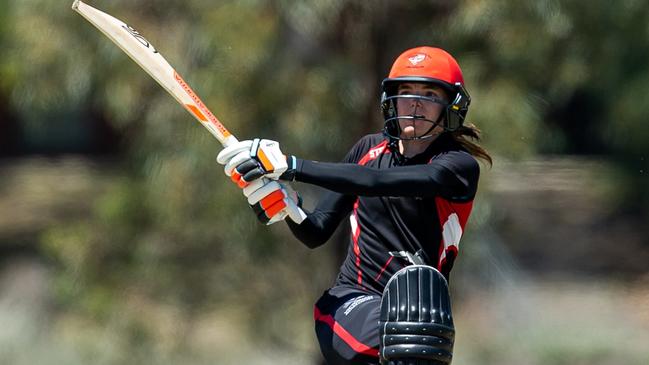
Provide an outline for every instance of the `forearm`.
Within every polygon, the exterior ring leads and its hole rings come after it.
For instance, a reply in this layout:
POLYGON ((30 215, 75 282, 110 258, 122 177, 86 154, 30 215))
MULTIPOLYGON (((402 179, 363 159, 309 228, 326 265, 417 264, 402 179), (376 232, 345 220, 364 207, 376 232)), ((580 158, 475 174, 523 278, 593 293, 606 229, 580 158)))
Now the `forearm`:
POLYGON ((307 218, 300 224, 287 221, 288 225, 294 236, 309 248, 315 248, 323 244, 329 239, 341 222, 350 212, 355 200, 354 196, 347 196, 337 193, 328 190, 320 199, 319 202, 313 212, 307 214, 307 218))
POLYGON ((316 213, 307 213, 307 217, 301 224, 297 224, 289 220, 286 221, 293 235, 305 245, 310 248, 317 248, 326 242, 330 237, 334 230, 330 231, 323 223, 323 220, 320 214, 316 213))

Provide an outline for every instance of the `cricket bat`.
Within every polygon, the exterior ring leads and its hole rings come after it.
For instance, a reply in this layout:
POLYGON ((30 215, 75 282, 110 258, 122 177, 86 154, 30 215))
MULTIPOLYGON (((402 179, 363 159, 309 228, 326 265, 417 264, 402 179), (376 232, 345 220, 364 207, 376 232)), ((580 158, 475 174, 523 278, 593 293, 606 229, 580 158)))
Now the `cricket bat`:
MULTIPOLYGON (((192 89, 147 39, 132 27, 112 16, 90 6, 79 0, 75 0, 71 8, 80 14, 116 44, 183 106, 225 147, 238 142, 236 138, 228 131, 218 119, 205 105, 192 89)), ((286 210, 276 215, 269 223, 283 219, 287 214, 294 222, 301 223, 306 217, 305 212, 293 203, 287 205, 286 210)))

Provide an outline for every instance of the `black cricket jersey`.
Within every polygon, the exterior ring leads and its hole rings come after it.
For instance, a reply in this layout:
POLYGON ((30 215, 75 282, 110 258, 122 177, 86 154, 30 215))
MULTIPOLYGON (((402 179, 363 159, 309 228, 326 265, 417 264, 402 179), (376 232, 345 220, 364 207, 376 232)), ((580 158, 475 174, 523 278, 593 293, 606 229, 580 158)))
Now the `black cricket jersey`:
POLYGON ((287 221, 293 234, 308 247, 316 247, 327 241, 344 218, 349 217, 351 229, 351 239, 347 255, 335 285, 355 287, 381 294, 390 277, 409 263, 404 259, 390 255, 390 251, 406 251, 412 253, 422 250, 424 261, 439 270, 448 279, 454 261, 457 256, 459 242, 471 211, 479 177, 479 166, 475 158, 448 134, 444 132, 424 152, 411 158, 405 158, 397 152, 391 151, 388 139, 381 134, 368 135, 359 140, 341 163, 327 163, 298 159, 295 180, 327 188, 314 210, 307 214, 307 219, 298 225, 287 221))

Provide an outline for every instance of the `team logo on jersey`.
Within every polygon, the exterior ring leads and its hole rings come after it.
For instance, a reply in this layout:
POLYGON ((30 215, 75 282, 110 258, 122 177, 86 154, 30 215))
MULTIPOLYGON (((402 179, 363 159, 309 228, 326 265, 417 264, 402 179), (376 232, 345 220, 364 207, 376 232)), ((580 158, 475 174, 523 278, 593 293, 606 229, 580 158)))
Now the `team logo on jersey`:
POLYGON ((372 149, 368 152, 370 159, 374 159, 381 155, 384 151, 386 147, 387 146, 383 145, 372 149))
POLYGON ((408 59, 412 65, 416 65, 421 62, 426 58, 426 55, 424 54, 418 54, 416 55, 408 58, 408 59))

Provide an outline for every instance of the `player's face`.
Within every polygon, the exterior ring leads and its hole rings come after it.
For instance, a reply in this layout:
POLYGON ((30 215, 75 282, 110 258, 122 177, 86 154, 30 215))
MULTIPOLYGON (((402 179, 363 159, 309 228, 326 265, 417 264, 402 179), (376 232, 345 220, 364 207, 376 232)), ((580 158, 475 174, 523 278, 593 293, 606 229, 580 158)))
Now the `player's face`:
POLYGON ((427 97, 431 99, 422 99, 405 97, 397 99, 397 110, 399 116, 409 116, 414 118, 406 119, 399 119, 399 124, 401 132, 401 138, 407 139, 429 135, 437 135, 443 132, 442 122, 431 130, 431 128, 438 119, 448 101, 446 94, 441 88, 433 85, 422 83, 401 83, 398 88, 397 94, 401 96, 411 95, 427 97))

